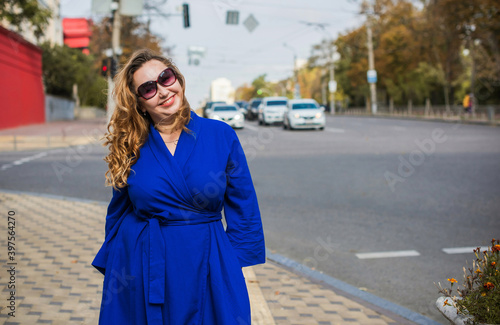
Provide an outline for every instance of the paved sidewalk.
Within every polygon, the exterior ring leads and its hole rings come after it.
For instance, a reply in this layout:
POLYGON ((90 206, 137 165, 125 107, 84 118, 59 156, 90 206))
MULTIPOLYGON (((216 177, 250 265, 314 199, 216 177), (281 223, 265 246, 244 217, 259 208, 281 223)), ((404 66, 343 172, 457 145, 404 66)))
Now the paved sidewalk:
POLYGON ((100 141, 106 130, 106 118, 97 118, 93 119, 66 121, 58 121, 0 130, 0 151, 13 151, 39 149, 43 149, 82 145, 95 142, 100 141))
MULTIPOLYGON (((10 325, 17 324, 97 324, 101 294, 103 276, 90 265, 104 238, 104 223, 106 207, 103 203, 65 198, 14 192, 0 192, 0 210, 3 216, 0 225, 1 238, 8 236, 8 231, 15 231, 15 256, 8 254, 7 240, 1 240, 0 263, 2 267, 0 279, 1 297, 0 324, 10 325), (15 294, 11 293, 7 286, 9 282, 15 281, 15 294), (15 223, 15 228, 8 224, 8 214, 15 223), (15 317, 7 316, 15 307, 15 317), (15 267, 15 273, 8 274, 11 267, 15 267), (13 256, 13 260, 8 260, 8 256, 13 256)), ((253 324, 271 325, 276 324, 411 324, 410 322, 382 310, 375 310, 342 295, 329 288, 300 276, 275 263, 269 261, 265 264, 244 269, 251 299, 253 324)))

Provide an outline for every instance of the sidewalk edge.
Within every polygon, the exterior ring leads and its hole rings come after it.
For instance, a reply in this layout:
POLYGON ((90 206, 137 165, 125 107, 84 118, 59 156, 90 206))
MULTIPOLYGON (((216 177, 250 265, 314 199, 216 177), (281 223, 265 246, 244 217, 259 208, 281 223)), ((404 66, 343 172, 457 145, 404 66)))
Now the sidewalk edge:
POLYGON ((371 305, 381 308, 380 312, 387 311, 393 314, 404 318, 418 324, 427 325, 440 325, 440 323, 418 313, 379 297, 375 295, 361 290, 347 283, 311 269, 306 266, 279 254, 272 253, 266 248, 266 255, 269 260, 289 268, 292 272, 300 274, 317 281, 327 284, 335 289, 343 292, 350 296, 361 300, 371 305))
POLYGON ((78 198, 44 193, 40 193, 27 191, 13 190, 6 189, 0 188, 0 192, 4 193, 22 195, 26 195, 39 197, 43 197, 51 199, 55 199, 67 201, 73 201, 85 203, 89 203, 102 205, 106 206, 110 203, 108 202, 95 200, 78 198))

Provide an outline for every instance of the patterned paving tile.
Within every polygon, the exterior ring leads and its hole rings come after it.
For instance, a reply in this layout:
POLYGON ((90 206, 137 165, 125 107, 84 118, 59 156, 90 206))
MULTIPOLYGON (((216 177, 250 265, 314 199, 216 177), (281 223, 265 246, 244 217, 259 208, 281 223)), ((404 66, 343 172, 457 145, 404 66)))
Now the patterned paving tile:
POLYGON ((274 317, 275 323, 279 325, 300 324, 393 324, 394 320, 388 317, 337 294, 330 289, 314 283, 287 270, 272 262, 268 261, 265 265, 254 266, 255 273, 263 294, 274 317))
MULTIPOLYGON (((15 210, 15 260, 10 262, 7 258, 7 241, 0 241, 0 264, 2 268, 0 278, 0 299, 4 302, 11 295, 7 287, 9 279, 6 275, 10 266, 15 266, 15 317, 9 317, 5 302, 0 307, 0 325, 33 324, 72 325, 97 324, 102 290, 102 275, 90 265, 104 238, 104 218, 107 209, 103 204, 74 201, 22 194, 0 192, 0 211, 4 214, 15 210), (14 261, 16 265, 7 265, 14 261)), ((271 262, 252 267, 259 287, 276 324, 280 325, 289 324, 393 324, 396 322, 388 317, 337 294, 330 289, 314 283, 271 262)), ((7 222, 5 217, 0 224, 0 239, 7 233, 7 222)))

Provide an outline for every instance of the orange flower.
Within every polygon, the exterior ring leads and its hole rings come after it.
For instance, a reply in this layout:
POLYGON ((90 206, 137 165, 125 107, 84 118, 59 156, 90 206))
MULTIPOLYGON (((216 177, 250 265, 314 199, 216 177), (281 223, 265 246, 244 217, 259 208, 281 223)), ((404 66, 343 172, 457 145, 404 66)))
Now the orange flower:
POLYGON ((496 252, 500 251, 500 245, 496 244, 498 245, 494 245, 492 248, 492 252, 496 252))
POLYGON ((481 292, 481 296, 484 296, 482 297, 486 296, 486 294, 484 291, 482 294, 481 292))
POLYGON ((496 266, 496 262, 491 262, 491 266, 495 267, 496 266))
POLYGON ((446 299, 443 304, 443 308, 444 307, 448 305, 448 299, 446 299))
POLYGON ((490 290, 494 288, 495 287, 493 283, 489 282, 488 281, 485 285, 484 283, 484 287, 488 290, 490 290))
POLYGON ((482 272, 479 268, 474 272, 478 274, 481 273, 482 273, 482 272))
POLYGON ((446 279, 450 282, 453 283, 457 283, 457 280, 453 278, 449 279, 446 279))

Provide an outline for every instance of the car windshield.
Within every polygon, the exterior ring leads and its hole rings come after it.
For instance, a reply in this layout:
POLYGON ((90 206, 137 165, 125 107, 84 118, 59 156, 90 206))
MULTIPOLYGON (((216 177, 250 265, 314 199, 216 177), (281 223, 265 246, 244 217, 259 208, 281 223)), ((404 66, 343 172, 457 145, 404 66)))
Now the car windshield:
POLYGON ((296 103, 298 104, 293 104, 292 110, 293 109, 316 109, 319 107, 316 104, 312 103, 296 103))
POLYGON ((212 109, 215 111, 237 111, 237 108, 234 106, 216 106, 212 109))
POLYGON ((284 106, 288 103, 286 101, 280 100, 278 101, 269 101, 267 102, 267 106, 284 106))
POLYGON ((223 103, 225 102, 211 102, 208 104, 208 108, 211 108, 214 104, 223 103))
POLYGON ((260 106, 258 105, 262 102, 260 101, 253 101, 251 107, 255 107, 260 106))

